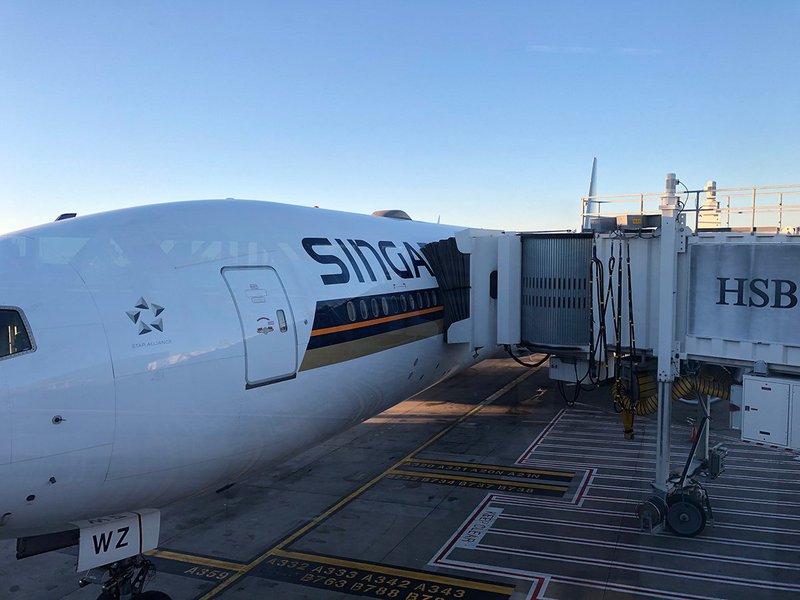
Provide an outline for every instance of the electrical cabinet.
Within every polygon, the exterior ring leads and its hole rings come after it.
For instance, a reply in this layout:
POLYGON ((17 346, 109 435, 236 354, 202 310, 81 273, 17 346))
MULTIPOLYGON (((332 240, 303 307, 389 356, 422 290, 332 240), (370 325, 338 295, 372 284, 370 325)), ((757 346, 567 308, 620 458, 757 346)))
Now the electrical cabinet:
POLYGON ((791 381, 745 375, 743 384, 742 439, 767 443, 786 447, 789 443, 789 423, 791 394, 792 390, 791 381))

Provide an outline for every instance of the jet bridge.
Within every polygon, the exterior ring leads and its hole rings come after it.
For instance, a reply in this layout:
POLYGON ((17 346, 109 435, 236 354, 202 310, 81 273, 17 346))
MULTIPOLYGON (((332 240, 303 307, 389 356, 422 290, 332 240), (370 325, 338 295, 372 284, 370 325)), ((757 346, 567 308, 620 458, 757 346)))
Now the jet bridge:
POLYGON ((449 240, 427 246, 424 251, 433 264, 446 297, 459 293, 458 314, 447 326, 447 343, 468 343, 477 348, 496 344, 549 354, 550 373, 569 402, 584 389, 607 386, 622 420, 626 438, 635 436, 635 416, 657 412, 658 432, 654 493, 639 506, 643 527, 654 529, 666 524, 678 535, 697 535, 712 509, 697 476, 716 477, 724 470, 725 447, 709 448, 708 424, 710 400, 717 397, 731 402, 731 426, 740 430, 742 439, 800 450, 800 186, 720 189, 711 181, 701 190, 677 192, 677 176, 668 173, 663 193, 582 198, 584 231, 523 233, 465 229, 449 240), (696 443, 681 474, 670 473, 670 429, 672 398, 697 402, 701 416, 696 443))

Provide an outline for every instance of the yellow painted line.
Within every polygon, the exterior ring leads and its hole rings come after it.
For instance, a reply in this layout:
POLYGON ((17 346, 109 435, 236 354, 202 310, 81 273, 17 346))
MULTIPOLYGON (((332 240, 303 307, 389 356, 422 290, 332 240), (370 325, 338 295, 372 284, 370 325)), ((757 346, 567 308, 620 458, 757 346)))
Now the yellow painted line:
POLYGON ((244 568, 247 564, 229 562, 210 558, 157 549, 144 553, 149 556, 200 565, 224 569, 234 571, 239 571, 244 568))
POLYGON ((496 470, 500 470, 508 472, 521 472, 533 474, 538 474, 571 477, 575 476, 575 472, 567 472, 542 470, 510 467, 495 465, 449 461, 415 458, 404 459, 404 462, 415 462, 435 464, 436 465, 487 469, 496 470))
POLYGON ((392 470, 389 474, 398 474, 420 478, 427 477, 433 477, 443 479, 450 479, 459 481, 483 483, 497 485, 522 487, 527 488, 566 492, 569 486, 560 486, 544 484, 537 484, 524 482, 504 480, 465 476, 460 476, 447 474, 427 473, 415 472, 399 470, 392 470))
POLYGON ((312 330, 311 337, 349 330, 356 329, 373 325, 385 323, 410 317, 428 314, 435 312, 443 311, 443 306, 439 306, 403 313, 396 315, 389 316, 356 323, 337 326, 322 329, 312 330))
POLYGON ((258 557, 242 569, 225 580, 200 598, 200 600, 209 600, 219 593, 248 572, 263 562, 277 551, 282 549, 318 525, 323 521, 369 489, 404 462, 434 443, 467 419, 502 396, 523 381, 538 371, 538 369, 528 369, 522 375, 491 395, 409 453, 385 471, 364 484, 353 492, 315 517, 305 525, 285 538, 275 546, 258 557))
POLYGON ((275 550, 271 554, 277 556, 307 561, 318 562, 335 566, 358 569, 383 574, 432 582, 450 586, 454 586, 511 595, 516 589, 512 586, 505 586, 449 577, 423 571, 407 570, 395 567, 378 565, 333 557, 281 550, 275 550))

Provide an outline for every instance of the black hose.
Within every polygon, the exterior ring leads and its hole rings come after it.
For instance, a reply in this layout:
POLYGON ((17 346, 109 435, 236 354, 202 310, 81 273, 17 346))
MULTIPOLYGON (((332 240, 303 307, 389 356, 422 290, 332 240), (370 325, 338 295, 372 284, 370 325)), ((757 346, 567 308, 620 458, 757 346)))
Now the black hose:
POLYGON ((551 354, 546 354, 541 360, 534 364, 523 362, 520 358, 513 354, 509 345, 506 345, 505 348, 511 358, 515 360, 519 364, 528 368, 535 368, 540 366, 546 362, 551 356, 551 354))

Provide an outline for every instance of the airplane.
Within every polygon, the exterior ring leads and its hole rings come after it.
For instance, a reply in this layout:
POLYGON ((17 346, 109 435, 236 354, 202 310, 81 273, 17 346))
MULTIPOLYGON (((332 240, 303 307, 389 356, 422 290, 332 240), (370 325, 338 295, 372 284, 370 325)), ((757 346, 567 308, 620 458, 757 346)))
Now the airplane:
POLYGON ((157 546, 161 508, 181 498, 230 485, 317 444, 497 352, 494 348, 476 350, 469 344, 446 344, 442 290, 421 246, 455 235, 456 227, 412 221, 399 210, 373 216, 265 202, 228 199, 150 205, 61 220, 0 237, 0 539, 17 537, 19 558, 79 543, 78 570, 107 569, 100 598, 168 598, 164 593, 141 590, 149 565, 142 553, 157 546))

